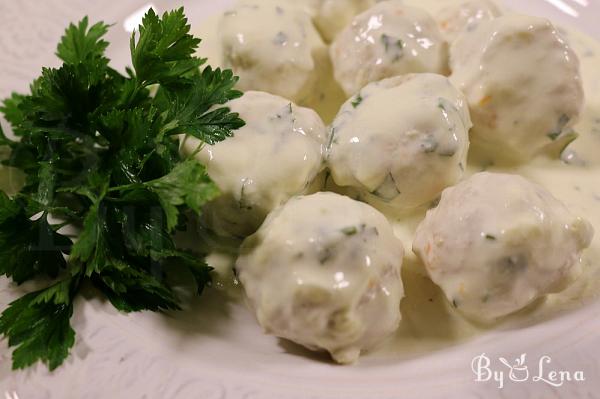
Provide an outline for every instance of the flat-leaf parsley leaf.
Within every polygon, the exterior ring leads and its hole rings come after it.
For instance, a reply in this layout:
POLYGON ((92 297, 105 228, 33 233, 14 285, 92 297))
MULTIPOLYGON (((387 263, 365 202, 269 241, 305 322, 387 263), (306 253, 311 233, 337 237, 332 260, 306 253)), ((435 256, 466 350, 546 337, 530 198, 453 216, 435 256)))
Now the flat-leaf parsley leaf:
POLYGON ((179 309, 179 300, 165 278, 166 269, 174 262, 185 265, 196 282, 198 294, 210 281, 210 269, 201 256, 178 249, 173 240, 173 232, 185 222, 184 209, 200 214, 202 206, 220 193, 196 159, 181 159, 177 140, 179 135, 190 134, 210 144, 223 140, 245 123, 222 104, 241 95, 234 87, 238 78, 230 71, 204 66, 205 60, 194 56, 200 40, 190 34, 190 28, 182 8, 159 16, 150 8, 130 42, 132 65, 123 75, 110 67, 105 52, 109 44, 104 37, 110 27, 102 22, 90 25, 87 17, 67 28, 55 53, 64 62, 59 68, 44 68, 26 95, 14 93, 0 108, 18 140, 11 140, 0 131, 0 144, 10 148, 10 156, 3 163, 22 170, 27 176, 23 188, 12 198, 0 191, 0 273, 19 284, 39 276, 56 279, 49 287, 26 295, 12 302, 0 317, 0 330, 13 348, 13 368, 24 368, 42 360, 51 370, 63 363, 75 341, 75 332, 70 324, 74 299, 84 281, 94 285, 121 311, 179 309), (62 233, 65 226, 77 232, 74 240, 62 233))

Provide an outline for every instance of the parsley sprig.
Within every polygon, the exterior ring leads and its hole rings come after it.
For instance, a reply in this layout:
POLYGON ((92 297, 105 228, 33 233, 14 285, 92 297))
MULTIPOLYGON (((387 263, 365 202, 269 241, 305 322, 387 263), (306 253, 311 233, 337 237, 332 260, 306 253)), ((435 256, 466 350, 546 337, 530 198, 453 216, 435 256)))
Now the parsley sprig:
POLYGON ((57 48, 56 55, 64 62, 60 68, 44 68, 27 95, 13 94, 0 108, 17 138, 14 142, 0 130, 0 144, 10 147, 11 153, 5 164, 21 169, 27 175, 24 187, 12 198, 0 191, 0 272, 18 284, 40 276, 54 279, 54 283, 45 289, 30 293, 11 303, 0 317, 0 330, 13 348, 13 368, 23 368, 42 360, 51 370, 62 364, 74 342, 75 333, 70 324, 74 299, 85 280, 94 285, 121 311, 179 309, 179 300, 165 278, 165 272, 174 261, 186 266, 195 280, 199 294, 210 281, 210 269, 200 257, 177 248, 172 237, 174 231, 185 223, 184 209, 200 213, 202 206, 220 193, 201 165, 194 159, 181 159, 176 136, 187 133, 209 144, 223 140, 244 124, 237 114, 220 105, 242 95, 233 88, 238 79, 231 72, 204 66, 205 60, 194 56, 200 40, 190 35, 190 27, 182 9, 164 13, 160 18, 151 8, 131 38, 130 47, 133 68, 124 75, 111 68, 105 54, 108 44, 103 38, 110 27, 101 22, 90 26, 87 18, 68 27, 57 48), (75 240, 60 232, 66 225, 78 232, 75 240))

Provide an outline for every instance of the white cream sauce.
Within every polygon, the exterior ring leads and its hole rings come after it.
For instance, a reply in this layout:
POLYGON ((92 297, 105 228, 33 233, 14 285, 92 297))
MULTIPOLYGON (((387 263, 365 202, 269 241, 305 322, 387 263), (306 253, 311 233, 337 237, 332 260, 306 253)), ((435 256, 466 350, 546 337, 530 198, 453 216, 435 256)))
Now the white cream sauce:
MULTIPOLYGON (((580 135, 563 154, 568 163, 560 160, 540 157, 525 165, 517 168, 500 168, 490 165, 488 161, 471 154, 467 171, 467 175, 483 170, 518 173, 547 188, 555 197, 564 202, 573 213, 584 217, 594 226, 597 232, 590 247, 584 252, 582 261, 583 273, 579 279, 563 292, 550 295, 503 321, 503 325, 515 326, 526 325, 551 318, 565 311, 579 307, 595 299, 600 292, 600 155, 600 58, 600 43, 584 34, 569 30, 566 34, 569 42, 580 58, 586 102, 582 116, 574 128, 580 135)), ((471 323, 453 309, 437 286, 427 277, 423 266, 411 251, 414 231, 423 218, 425 209, 400 219, 390 218, 396 234, 402 241, 406 250, 402 270, 402 277, 405 289, 405 297, 401 302, 402 321, 399 328, 392 338, 368 356, 383 358, 389 357, 396 358, 409 356, 449 346, 484 332, 485 328, 471 323)), ((333 78, 330 65, 328 70, 321 74, 315 92, 299 104, 314 108, 327 123, 331 122, 346 97, 333 78)), ((220 15, 209 18, 192 33, 203 39, 198 52, 213 66, 223 65, 217 28, 220 15)), ((239 297, 239 284, 233 280, 230 268, 233 263, 232 255, 221 253, 209 256, 209 263, 224 271, 217 276, 215 287, 232 290, 235 297, 239 297)), ((460 0, 403 0, 407 4, 423 8, 434 14, 447 5, 460 3, 460 0)))
MULTIPOLYGON (((568 30, 565 36, 580 59, 586 102, 583 114, 574 129, 581 135, 563 154, 564 161, 540 157, 525 165, 517 168, 500 168, 492 166, 485 160, 471 154, 467 171, 467 175, 483 170, 500 171, 520 174, 546 187, 552 194, 565 203, 573 213, 584 216, 600 233, 600 126, 600 43, 584 34, 568 30)), ((401 219, 391 218, 396 235, 403 241, 406 251, 402 272, 406 295, 401 304, 403 319, 395 335, 370 355, 378 358, 411 356, 451 345, 484 332, 485 328, 471 323, 453 309, 437 286, 427 277, 423 266, 411 251, 414 231, 424 216, 425 208, 401 219)), ((526 325, 548 319, 563 312, 583 305, 595 299, 600 292, 600 234, 596 233, 590 248, 585 251, 582 259, 583 273, 579 279, 563 292, 550 295, 516 314, 505 319, 501 324, 513 326, 526 325)), ((320 76, 324 84, 318 85, 320 89, 310 98, 302 104, 312 107, 329 123, 345 99, 341 90, 335 83, 330 70, 320 76)), ((215 17, 210 20, 195 33, 204 38, 199 52, 214 64, 220 64, 218 48, 210 38, 217 37, 215 17)), ((424 8, 434 15, 448 5, 460 3, 460 0, 405 0, 406 4, 424 8)), ((228 264, 223 255, 219 255, 220 264, 228 264)), ((224 278, 217 284, 224 284, 224 278)))
POLYGON ((221 54, 224 67, 232 69, 240 78, 237 86, 242 90, 259 90, 282 96, 295 102, 304 98, 313 91, 323 62, 327 60, 326 47, 311 20, 311 16, 301 8, 275 1, 242 0, 231 9, 223 13, 219 23, 219 39, 221 43, 221 54))
POLYGON ((471 125, 465 97, 443 75, 423 73, 398 76, 371 83, 364 87, 343 105, 331 126, 331 135, 327 163, 333 179, 339 186, 351 186, 361 193, 361 199, 379 208, 390 208, 404 213, 436 199, 443 189, 457 183, 463 176, 469 144, 468 131, 471 125))
POLYGON ((431 279, 441 287, 449 301, 467 317, 486 323, 490 322, 524 308, 546 294, 561 292, 577 278, 581 270, 581 251, 589 246, 593 233, 591 225, 582 218, 571 213, 562 202, 553 197, 546 189, 516 174, 479 172, 443 192, 438 206, 428 211, 424 220, 417 229, 413 243, 413 250, 423 262, 431 279))
MULTIPOLYGON (((334 79, 332 66, 325 47, 324 47, 316 54, 319 56, 324 56, 320 61, 319 66, 321 70, 316 76, 316 81, 314 84, 314 89, 309 92, 304 94, 301 99, 297 101, 298 105, 315 109, 319 114, 326 124, 332 121, 346 97, 342 89, 334 79)), ((225 63, 223 58, 220 36, 219 26, 223 15, 219 14, 208 18, 199 26, 193 27, 193 34, 203 39, 199 47, 198 52, 200 56, 208 59, 207 64, 216 67, 224 67, 225 63)))
POLYGON ((400 320, 399 306, 403 291, 400 273, 403 248, 383 214, 365 204, 331 192, 322 192, 311 195, 296 197, 271 213, 256 234, 244 240, 236 266, 237 273, 260 324, 267 333, 286 338, 312 349, 322 348, 328 351, 337 362, 350 363, 357 360, 361 350, 370 348, 395 331, 400 320))
POLYGON ((264 92, 248 91, 244 95, 225 104, 230 110, 238 114, 246 122, 231 138, 212 145, 203 145, 197 138, 185 137, 181 143, 182 154, 193 156, 206 166, 208 174, 221 191, 221 195, 203 208, 203 219, 217 234, 244 237, 256 231, 270 211, 293 196, 318 190, 322 186, 314 180, 323 168, 323 156, 327 135, 325 126, 319 116, 311 109, 297 106, 285 98, 264 92))
POLYGON ((562 148, 572 140, 572 127, 576 122, 584 102, 578 59, 555 27, 547 19, 517 14, 506 14, 459 36, 450 48, 450 68, 452 72, 450 79, 465 95, 469 104, 473 126, 470 135, 473 150, 493 155, 500 160, 516 159, 525 163, 534 156, 551 148, 562 148), (507 67, 516 62, 517 68, 507 67))
POLYGON ((459 34, 465 31, 471 31, 477 27, 481 22, 490 20, 502 14, 496 4, 489 0, 468 0, 458 6, 451 5, 439 11, 435 16, 441 31, 448 42, 452 42, 459 34))
MULTIPOLYGON (((572 285, 562 292, 550 295, 502 321, 502 327, 518 327, 546 320, 596 300, 600 292, 600 204, 600 106, 600 43, 580 32, 568 31, 567 38, 580 59, 586 100, 586 105, 580 120, 574 127, 580 137, 571 144, 563 154, 570 164, 557 159, 540 157, 521 167, 505 168, 495 167, 473 155, 469 159, 468 175, 484 170, 516 173, 542 185, 567 206, 574 214, 581 215, 595 227, 596 233, 590 247, 582 253, 582 274, 572 285)), ((402 274, 406 295, 401 304, 403 320, 394 338, 371 356, 408 356, 448 346, 484 332, 487 328, 470 323, 454 310, 438 287, 426 276, 425 269, 412 252, 406 251, 402 274)), ((408 218, 393 220, 395 231, 407 248, 411 248, 414 232, 424 215, 423 209, 408 218)))
POLYGON ((409 7, 399 0, 389 0, 378 4, 354 18, 351 24, 337 35, 330 48, 330 55, 334 68, 334 75, 348 96, 353 95, 368 83, 397 75, 422 72, 445 73, 447 69, 447 45, 439 30, 436 22, 430 14, 418 7, 409 7))
MULTIPOLYGON (((569 146, 563 154, 563 160, 540 157, 525 165, 517 168, 498 168, 471 153, 467 174, 485 170, 518 173, 545 187, 574 213, 585 217, 595 228, 597 232, 590 247, 583 253, 582 262, 583 272, 580 278, 563 292, 551 295, 503 321, 503 326, 523 326, 549 319, 569 310, 585 305, 596 299, 600 293, 600 155, 600 66, 600 43, 584 34, 569 29, 565 35, 580 59, 586 102, 582 116, 574 128, 579 134, 579 138, 569 146)), ((406 249, 402 269, 402 277, 406 295, 401 302, 402 322, 393 337, 368 356, 380 358, 392 358, 407 357, 449 346, 487 331, 484 327, 472 324, 454 310, 438 287, 427 277, 423 266, 411 251, 414 232, 426 213, 424 209, 401 219, 391 218, 395 233, 406 249)), ((329 65, 329 71, 321 75, 317 90, 300 103, 314 108, 329 124, 346 98, 334 80, 329 65)), ((217 28, 220 15, 209 19, 193 33, 203 38, 199 51, 203 57, 208 57, 208 63, 216 67, 222 64, 217 28)), ((240 298, 240 286, 231 272, 233 257, 229 252, 211 254, 207 261, 219 271, 214 287, 231 292, 233 297, 240 298)), ((13 194, 22 183, 23 174, 13 169, 0 167, 0 189, 13 194)), ((408 4, 421 7, 435 13, 448 4, 459 0, 403 0, 408 4)))

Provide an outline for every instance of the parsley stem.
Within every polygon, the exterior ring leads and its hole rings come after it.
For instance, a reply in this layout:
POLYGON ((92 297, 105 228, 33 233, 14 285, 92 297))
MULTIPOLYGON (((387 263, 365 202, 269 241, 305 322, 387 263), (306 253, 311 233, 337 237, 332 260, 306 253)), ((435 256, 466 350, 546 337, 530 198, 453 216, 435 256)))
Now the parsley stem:
POLYGON ((145 184, 141 183, 132 183, 128 184, 119 186, 111 187, 108 188, 107 192, 115 192, 119 191, 130 190, 138 188, 143 188, 145 184))

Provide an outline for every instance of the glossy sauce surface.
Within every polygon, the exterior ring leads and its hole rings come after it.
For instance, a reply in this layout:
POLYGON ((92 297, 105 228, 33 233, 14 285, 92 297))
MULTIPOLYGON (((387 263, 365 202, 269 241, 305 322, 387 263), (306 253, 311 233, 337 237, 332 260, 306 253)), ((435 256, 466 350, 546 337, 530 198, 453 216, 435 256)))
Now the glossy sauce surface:
MULTIPOLYGON (((474 153, 470 154, 467 170, 467 175, 486 170, 519 174, 545 187, 574 213, 587 219, 596 229, 600 231, 600 159, 597 155, 600 151, 600 71, 600 45, 597 41, 577 31, 560 31, 580 59, 585 96, 585 106, 579 122, 573 127, 580 137, 563 152, 562 161, 556 153, 551 157, 541 156, 526 164, 518 167, 500 167, 492 165, 491 161, 474 153)), ((409 356, 454 344, 485 331, 487 327, 478 326, 466 320, 452 308, 439 288, 428 278, 422 265, 411 251, 414 232, 424 215, 426 209, 421 209, 413 214, 400 218, 389 216, 396 234, 403 242, 406 250, 402 273, 406 294, 401 304, 403 320, 393 338, 369 356, 385 357, 409 356)), ((558 315, 562 312, 578 307, 595 299, 600 291, 600 234, 596 234, 590 247, 584 252, 582 260, 582 275, 567 289, 557 294, 551 294, 520 312, 504 320, 501 324, 506 327, 517 327, 536 323, 558 315)), ((339 88, 327 73, 321 76, 330 86, 320 86, 321 92, 304 104, 314 108, 324 119, 326 123, 330 122, 345 99, 339 88)), ((406 0, 407 4, 424 8, 435 15, 445 6, 455 4, 455 0, 438 1, 432 0, 406 0)), ((207 40, 200 49, 213 63, 220 57, 211 48, 211 41, 207 40)), ((201 36, 206 37, 218 34, 214 29, 215 23, 213 18, 200 28, 201 36)), ((226 256, 216 254, 213 258, 224 270, 232 263, 226 256)), ((229 286, 225 277, 221 283, 229 286)))
POLYGON ((340 186, 350 186, 358 191, 361 199, 379 208, 386 207, 404 213, 436 199, 443 189, 456 183, 462 178, 469 145, 468 130, 471 125, 465 98, 445 77, 437 74, 422 73, 398 76, 371 83, 363 88, 343 105, 331 126, 331 136, 327 160, 332 179, 340 186))
POLYGON ((378 4, 355 17, 351 24, 339 33, 330 47, 330 54, 334 69, 334 76, 349 97, 354 94, 368 83, 402 74, 423 72, 442 73, 447 72, 447 46, 433 17, 421 8, 405 6, 400 0, 390 0, 378 4))
POLYGON ((203 214, 205 220, 219 235, 244 237, 255 232, 270 211, 293 196, 315 191, 310 187, 323 166, 323 155, 326 138, 326 128, 321 119, 312 109, 300 107, 282 97, 263 92, 247 91, 244 96, 226 103, 231 111, 238 113, 245 123, 232 137, 210 146, 190 136, 182 139, 181 152, 186 155, 194 156, 207 167, 208 174, 223 194, 205 207, 203 214))
POLYGON ((399 305, 403 290, 400 274, 403 248, 385 217, 370 206, 331 192, 322 192, 311 195, 295 197, 271 213, 256 234, 245 240, 236 263, 236 269, 250 303, 260 324, 266 332, 290 339, 311 349, 324 348, 340 363, 351 363, 357 360, 361 351, 372 347, 395 330, 400 319, 399 305))
MULTIPOLYGON (((382 347, 374 356, 408 356, 452 345, 485 332, 487 328, 518 328, 547 320, 596 300, 600 292, 600 235, 596 233, 589 248, 582 253, 582 275, 564 291, 549 295, 520 312, 508 317, 497 326, 487 327, 476 325, 464 319, 445 298, 441 290, 427 277, 423 266, 412 252, 408 251, 403 266, 403 279, 407 295, 401 304, 403 320, 395 337, 382 347)), ((521 167, 499 167, 490 165, 490 161, 471 153, 466 175, 484 170, 519 174, 543 186, 562 202, 575 214, 584 217, 598 232, 600 228, 600 159, 597 155, 600 151, 600 46, 594 39, 574 31, 568 31, 566 37, 580 58, 586 103, 582 116, 574 128, 579 134, 579 138, 569 145, 563 155, 563 160, 557 158, 539 157, 521 167)), ((393 220, 396 234, 400 237, 406 246, 412 245, 414 231, 422 219, 425 209, 407 218, 393 220)))
POLYGON ((241 90, 260 90, 283 96, 296 102, 309 95, 313 91, 323 64, 327 59, 325 45, 311 21, 310 15, 301 8, 279 2, 267 0, 259 1, 244 0, 223 14, 218 23, 219 36, 212 39, 219 40, 223 67, 232 69, 240 78, 238 86, 241 90), (257 23, 257 21, 270 21, 267 23, 257 23))

